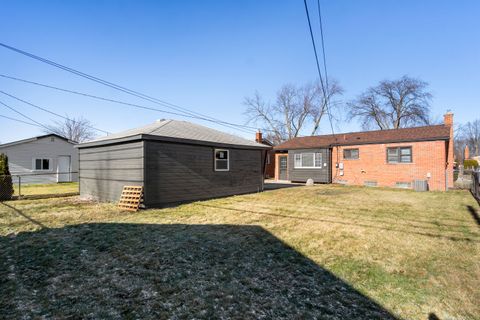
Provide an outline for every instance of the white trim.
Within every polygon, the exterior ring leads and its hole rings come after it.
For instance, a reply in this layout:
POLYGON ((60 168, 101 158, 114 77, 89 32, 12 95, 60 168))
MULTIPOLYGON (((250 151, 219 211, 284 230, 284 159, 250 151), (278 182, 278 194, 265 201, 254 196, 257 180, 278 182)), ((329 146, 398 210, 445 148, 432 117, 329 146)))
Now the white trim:
POLYGON ((303 152, 301 153, 295 153, 294 156, 294 169, 321 169, 324 167, 323 164, 323 154, 320 152, 303 152), (297 166, 296 159, 298 154, 300 157, 300 164, 302 163, 303 159, 303 154, 312 154, 313 156, 313 162, 314 166, 307 166, 309 167, 303 166, 297 166), (320 166, 315 166, 316 160, 317 160, 316 157, 317 154, 320 154, 320 166))
POLYGON ((30 171, 47 172, 53 172, 53 160, 52 158, 44 157, 35 157, 33 158, 32 159, 32 170, 30 171), (43 160, 49 160, 49 169, 36 169, 36 160, 42 160, 42 164, 43 164, 43 160))
MULTIPOLYGON (((222 172, 229 171, 230 167, 229 165, 230 159, 230 157, 229 150, 225 149, 214 149, 214 170, 218 172, 222 172), (227 168, 225 169, 218 169, 217 166, 217 161, 218 161, 216 157, 217 152, 226 152, 227 156, 227 160, 226 158, 227 164, 227 168)), ((223 159, 219 159, 220 161, 224 161, 223 159)))

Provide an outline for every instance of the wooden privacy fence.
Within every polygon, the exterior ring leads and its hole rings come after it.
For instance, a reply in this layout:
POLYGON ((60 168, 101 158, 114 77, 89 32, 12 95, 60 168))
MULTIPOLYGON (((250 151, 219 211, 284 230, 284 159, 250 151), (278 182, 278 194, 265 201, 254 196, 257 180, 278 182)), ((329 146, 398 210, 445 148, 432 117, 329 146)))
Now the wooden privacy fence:
POLYGON ((479 201, 480 201, 480 171, 477 171, 472 173, 472 186, 471 191, 474 197, 479 201))

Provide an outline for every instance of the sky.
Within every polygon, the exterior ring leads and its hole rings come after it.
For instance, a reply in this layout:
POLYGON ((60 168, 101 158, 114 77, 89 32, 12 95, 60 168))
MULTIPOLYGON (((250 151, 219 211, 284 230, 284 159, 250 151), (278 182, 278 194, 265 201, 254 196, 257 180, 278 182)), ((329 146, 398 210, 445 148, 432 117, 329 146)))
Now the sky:
MULTIPOLYGON (((0 42, 151 96, 224 121, 241 124, 246 122, 244 98, 258 92, 268 101, 274 101, 276 92, 284 84, 302 85, 318 78, 303 0, 263 1, 86 1, 1 1, 0 42)), ((466 1, 321 0, 328 72, 345 90, 340 100, 344 102, 352 100, 366 89, 385 79, 395 79, 407 75, 427 81, 433 95, 432 114, 439 119, 448 109, 455 113, 455 122, 462 123, 480 117, 478 98, 480 88, 480 1, 466 1)), ((98 101, 0 78, 0 90, 68 117, 85 117, 96 127, 109 132, 116 132, 144 125, 162 118, 187 120, 252 139, 255 132, 247 133, 213 123, 98 101)), ((29 80, 133 103, 169 110, 160 106, 111 89, 0 47, 0 73, 29 80)), ((4 143, 43 134, 42 129, 0 117, 0 142, 4 143)), ((49 125, 61 119, 0 94, 0 101, 45 125, 49 125)), ((342 119, 335 126, 336 133, 361 130, 359 123, 342 119)), ((314 30, 318 39, 319 31, 315 1, 308 0, 314 30)), ((0 115, 29 121, 0 104, 0 115)), ((330 133, 330 125, 325 117, 319 133, 330 133)))

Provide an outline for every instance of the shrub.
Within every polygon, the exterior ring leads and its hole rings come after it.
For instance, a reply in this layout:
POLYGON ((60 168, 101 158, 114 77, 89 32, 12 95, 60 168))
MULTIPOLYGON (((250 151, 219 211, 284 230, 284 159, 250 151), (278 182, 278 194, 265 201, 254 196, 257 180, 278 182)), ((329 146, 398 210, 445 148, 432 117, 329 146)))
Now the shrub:
POLYGON ((465 169, 470 168, 477 168, 479 165, 477 161, 478 160, 470 159, 466 159, 468 160, 464 160, 464 167, 465 169))
POLYGON ((11 175, 10 174, 8 163, 8 157, 4 154, 0 154, 0 200, 7 200, 11 199, 14 192, 13 188, 12 179, 11 175))

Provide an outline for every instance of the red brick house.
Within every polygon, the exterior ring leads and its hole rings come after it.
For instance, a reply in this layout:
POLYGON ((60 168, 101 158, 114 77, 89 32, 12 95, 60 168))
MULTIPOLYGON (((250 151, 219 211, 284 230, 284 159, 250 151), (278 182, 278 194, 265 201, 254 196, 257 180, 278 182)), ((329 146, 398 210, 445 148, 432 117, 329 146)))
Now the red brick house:
POLYGON ((453 186, 453 113, 447 113, 444 117, 444 124, 410 128, 372 131, 303 137, 295 138, 275 147, 275 179, 303 182, 310 178, 317 183, 337 183, 353 185, 380 186, 406 188, 412 188, 415 181, 426 181, 429 190, 447 190, 453 186))

